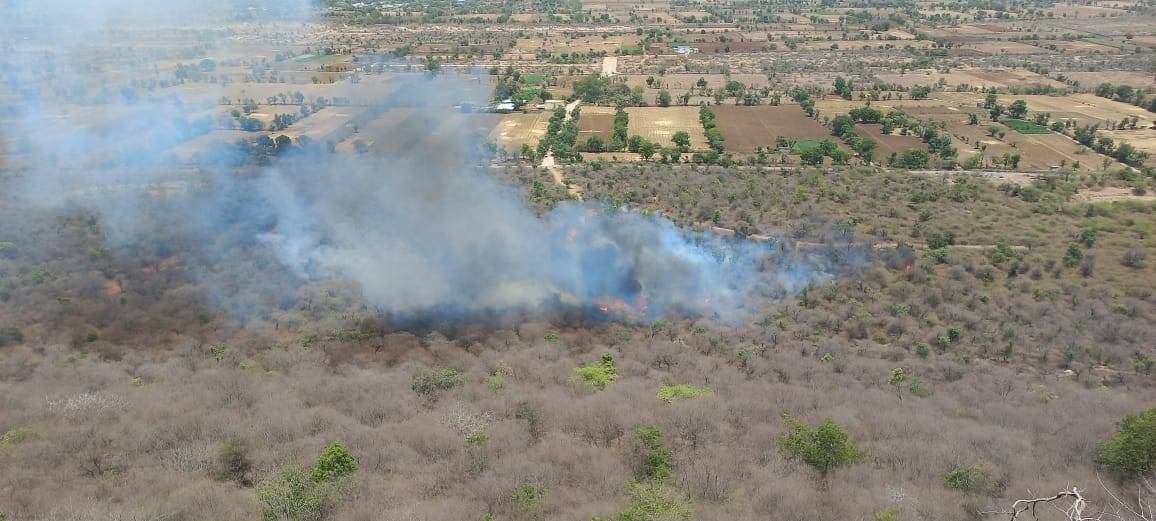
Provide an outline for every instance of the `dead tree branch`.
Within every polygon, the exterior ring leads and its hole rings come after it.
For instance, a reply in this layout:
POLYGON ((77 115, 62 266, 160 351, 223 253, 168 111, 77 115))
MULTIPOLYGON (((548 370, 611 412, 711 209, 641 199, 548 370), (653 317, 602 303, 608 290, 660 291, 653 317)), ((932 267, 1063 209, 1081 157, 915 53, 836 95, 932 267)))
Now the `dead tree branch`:
POLYGON ((1047 504, 1067 498, 1071 498, 1072 502, 1067 508, 1061 510, 1069 521, 1089 521, 1090 518, 1083 517, 1083 512, 1087 504, 1077 488, 1073 486, 1071 490, 1061 492, 1053 496, 1028 499, 1021 499, 1014 502, 1010 510, 985 512, 985 514, 1000 514, 1009 515, 1009 521, 1016 521, 1020 519, 1018 515, 1031 510, 1032 517, 1036 517, 1037 507, 1042 504, 1047 504))

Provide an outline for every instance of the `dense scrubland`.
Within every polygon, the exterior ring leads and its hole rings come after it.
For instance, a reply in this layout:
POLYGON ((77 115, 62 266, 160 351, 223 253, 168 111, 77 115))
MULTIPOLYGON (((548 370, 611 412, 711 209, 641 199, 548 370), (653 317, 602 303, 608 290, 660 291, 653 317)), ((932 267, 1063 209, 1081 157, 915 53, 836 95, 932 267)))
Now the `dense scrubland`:
MULTIPOLYGON (((1028 495, 1080 486, 1095 505, 1109 501, 1097 479, 1114 489, 1129 486, 1101 464, 1100 447, 1123 417, 1153 405, 1151 207, 1140 203, 1076 204, 1057 185, 999 186, 977 177, 946 178, 861 168, 834 171, 596 164, 568 171, 591 199, 666 215, 680 223, 775 237, 770 256, 805 252, 844 257, 847 272, 789 295, 753 295, 742 324, 689 315, 641 319, 627 311, 401 321, 365 304, 356 287, 339 279, 302 283, 248 240, 243 226, 217 233, 225 254, 199 259, 189 227, 166 221, 162 204, 149 214, 150 235, 110 247, 97 217, 82 210, 43 214, 16 201, 4 205, 5 241, 0 259, 0 331, 1 445, 0 512, 17 519, 317 519, 968 519, 1028 495), (813 466, 789 443, 791 428, 847 436, 842 458, 813 466), (318 480, 313 462, 336 440, 355 462, 318 480), (300 499, 291 515, 277 514, 277 497, 300 499)), ((528 203, 544 211, 566 195, 541 171, 513 166, 499 174, 524 189, 528 203)))

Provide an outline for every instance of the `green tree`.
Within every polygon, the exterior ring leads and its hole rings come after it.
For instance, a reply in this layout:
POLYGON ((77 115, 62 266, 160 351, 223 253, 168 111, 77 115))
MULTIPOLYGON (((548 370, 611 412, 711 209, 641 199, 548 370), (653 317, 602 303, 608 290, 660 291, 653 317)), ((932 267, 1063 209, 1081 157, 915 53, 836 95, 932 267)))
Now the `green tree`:
POLYGON ((788 415, 784 415, 784 420, 789 430, 779 438, 779 449, 784 456, 801 460, 819 472, 824 481, 828 474, 839 467, 856 463, 862 460, 864 456, 863 452, 851 443, 845 430, 829 419, 817 427, 810 426, 788 415))
POLYGON ((1000 116, 1004 113, 1005 109, 1002 105, 998 104, 990 108, 989 113, 991 120, 995 121, 999 119, 1000 116))
POLYGON ((681 151, 687 151, 689 148, 691 138, 687 132, 681 130, 674 133, 671 138, 672 143, 676 145, 681 151))
POLYGON ((1013 101, 1007 108, 1007 111, 1010 116, 1017 119, 1022 118, 1027 112, 1027 108, 1026 101, 1021 99, 1013 101))
POLYGON ((591 152, 602 152, 604 149, 604 145, 603 140, 597 135, 589 137, 585 145, 585 150, 591 152))
POLYGON ((311 476, 316 481, 331 481, 352 474, 359 467, 356 459, 341 442, 335 441, 328 446, 315 463, 312 469, 311 476))
POLYGON ((219 445, 212 476, 219 481, 232 481, 247 486, 251 483, 248 476, 252 466, 249 456, 249 449, 244 440, 238 437, 231 437, 219 445))
POLYGON ((630 152, 637 153, 640 147, 645 140, 644 138, 638 135, 632 135, 627 141, 627 150, 630 152))
POLYGON ((1083 253, 1078 244, 1073 242, 1068 245, 1067 250, 1062 260, 1065 267, 1074 268, 1080 264, 1084 257, 1083 253))
POLYGON ((816 146, 804 149, 800 154, 801 161, 806 165, 817 166, 823 163, 825 155, 820 147, 816 146))
POLYGON ((530 482, 526 482, 519 485, 511 496, 511 501, 516 509, 532 519, 538 519, 543 513, 545 509, 547 497, 547 490, 544 485, 530 482))
POLYGON ((948 488, 971 494, 988 494, 997 493, 1002 486, 996 476, 996 470, 991 463, 982 460, 970 465, 956 465, 944 475, 944 485, 948 488))
POLYGON ((628 482, 628 486, 631 499, 629 504, 616 521, 689 521, 694 518, 690 502, 686 495, 666 483, 649 481, 651 482, 628 482))
POLYGON ((663 481, 669 478, 672 473, 672 452, 663 445, 661 432, 657 427, 647 426, 640 426, 632 430, 631 454, 635 469, 635 477, 640 480, 663 481))
POLYGON ((907 380, 907 374, 905 368, 894 368, 890 374, 887 382, 895 388, 898 396, 902 401, 902 384, 907 380))
POLYGON ((423 397, 432 399, 437 397, 439 393, 453 388, 464 382, 463 378, 457 370, 452 368, 431 368, 420 372, 414 375, 411 388, 414 392, 423 397))
POLYGON ((257 489, 257 496, 263 510, 263 518, 267 521, 318 521, 324 517, 326 509, 326 495, 308 475, 304 470, 296 466, 287 466, 277 476, 261 483, 257 489))
POLYGON ((901 167, 912 169, 926 168, 929 162, 930 158, 928 151, 921 148, 912 148, 903 152, 900 158, 901 167))
POLYGON ((335 507, 340 500, 352 488, 352 483, 346 479, 322 482, 318 482, 312 479, 309 472, 299 466, 291 465, 285 467, 275 476, 258 485, 256 495, 262 507, 264 521, 320 521, 335 507))
POLYGON ((831 131, 832 135, 839 137, 845 136, 853 131, 854 127, 854 121, 850 116, 844 115, 839 115, 832 119, 830 123, 831 131))
POLYGON ((1099 463, 1123 479, 1134 478, 1156 471, 1156 406, 1136 415, 1127 415, 1117 425, 1117 432, 1110 438, 1099 446, 1099 463))
POLYGON ((873 161, 877 146, 877 142, 869 138, 861 138, 854 143, 853 147, 856 153, 862 158, 865 163, 869 163, 873 161))
POLYGON ((576 382, 580 382, 591 388, 598 390, 604 390, 617 379, 616 369, 613 357, 610 353, 604 353, 599 361, 586 366, 575 368, 570 381, 576 382))
POLYGON ((657 96, 657 104, 662 107, 666 107, 670 106, 671 102, 671 96, 669 92, 665 90, 661 90, 657 96))
POLYGON ((648 140, 644 140, 640 144, 638 148, 638 152, 644 160, 649 160, 657 152, 657 148, 656 144, 648 140))
POLYGON ((853 88, 852 84, 841 76, 837 76, 833 85, 835 93, 846 100, 852 100, 853 88))

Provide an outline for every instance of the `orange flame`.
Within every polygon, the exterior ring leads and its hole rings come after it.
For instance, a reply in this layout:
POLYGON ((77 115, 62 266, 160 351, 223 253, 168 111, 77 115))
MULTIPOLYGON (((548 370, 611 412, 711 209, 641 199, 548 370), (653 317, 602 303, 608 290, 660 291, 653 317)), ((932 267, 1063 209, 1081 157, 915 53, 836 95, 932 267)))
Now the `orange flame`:
MULTIPOLYGON (((622 299, 607 300, 603 298, 599 298, 594 301, 602 313, 625 313, 633 311, 636 309, 622 299)), ((644 309, 645 303, 641 309, 644 309)))

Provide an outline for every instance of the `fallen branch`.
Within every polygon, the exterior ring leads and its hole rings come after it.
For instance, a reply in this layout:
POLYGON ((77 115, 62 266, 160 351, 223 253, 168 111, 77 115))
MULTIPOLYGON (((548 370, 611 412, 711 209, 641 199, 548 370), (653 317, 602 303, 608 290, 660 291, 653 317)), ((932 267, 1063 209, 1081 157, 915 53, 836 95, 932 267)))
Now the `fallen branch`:
POLYGON ((1019 515, 1030 510, 1033 517, 1036 517, 1036 509, 1039 504, 1046 504, 1066 498, 1073 498, 1070 506, 1062 511, 1069 521, 1088 521, 1089 518, 1083 517, 1083 512, 1086 507, 1086 502, 1075 486, 1069 491, 1063 491, 1053 496, 1028 499, 1021 499, 1014 502, 1010 510, 985 512, 985 514, 1002 514, 1009 515, 1009 521, 1015 521, 1019 519, 1019 515))

